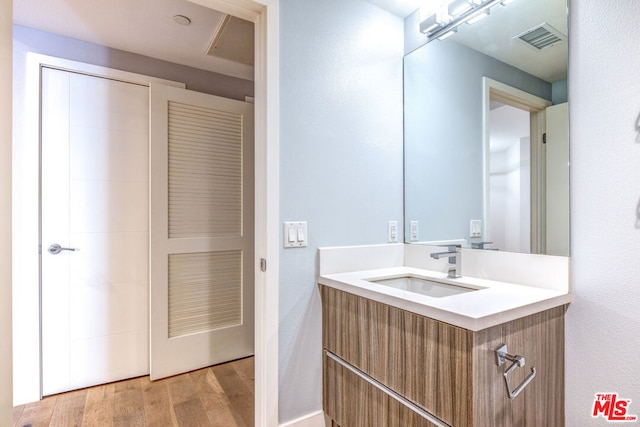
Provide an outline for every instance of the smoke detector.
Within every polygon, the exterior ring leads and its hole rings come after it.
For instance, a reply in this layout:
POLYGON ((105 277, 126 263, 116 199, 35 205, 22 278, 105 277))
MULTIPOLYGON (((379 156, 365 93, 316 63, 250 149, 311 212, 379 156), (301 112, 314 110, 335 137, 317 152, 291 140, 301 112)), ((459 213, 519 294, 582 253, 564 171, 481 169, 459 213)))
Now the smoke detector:
POLYGON ((174 22, 180 25, 187 26, 191 24, 191 19, 183 15, 175 15, 173 18, 174 22))
POLYGON ((539 25, 513 37, 513 39, 518 39, 529 46, 539 50, 547 48, 566 41, 567 37, 552 26, 546 23, 543 23, 539 25))

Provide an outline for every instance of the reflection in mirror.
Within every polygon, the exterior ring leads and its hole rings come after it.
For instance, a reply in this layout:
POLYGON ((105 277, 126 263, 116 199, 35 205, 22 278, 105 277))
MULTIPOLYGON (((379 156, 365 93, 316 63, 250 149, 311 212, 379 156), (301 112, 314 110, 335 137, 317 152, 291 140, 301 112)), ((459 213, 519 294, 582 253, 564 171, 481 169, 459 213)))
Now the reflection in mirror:
POLYGON ((429 35, 420 34, 418 11, 405 22, 416 21, 415 35, 409 36, 407 44, 417 48, 405 56, 405 242, 440 244, 452 242, 468 247, 569 256, 567 61, 567 0, 516 0, 505 6, 498 4, 490 9, 490 16, 472 25, 462 24, 455 35, 446 39, 429 41, 429 35), (529 45, 518 37, 535 28, 538 33, 548 31, 557 32, 560 41, 542 49, 529 45))

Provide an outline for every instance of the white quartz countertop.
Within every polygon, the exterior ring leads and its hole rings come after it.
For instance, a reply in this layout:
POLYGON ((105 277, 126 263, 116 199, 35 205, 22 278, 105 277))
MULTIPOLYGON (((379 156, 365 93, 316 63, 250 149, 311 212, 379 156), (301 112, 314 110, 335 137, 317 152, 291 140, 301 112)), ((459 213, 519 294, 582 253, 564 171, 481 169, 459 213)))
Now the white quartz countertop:
POLYGON ((324 285, 418 314, 473 331, 477 331, 565 304, 571 303, 571 295, 565 292, 471 277, 464 277, 456 279, 447 279, 445 273, 410 267, 393 267, 388 268, 320 275, 318 282, 324 285), (418 276, 437 281, 467 287, 478 288, 478 290, 444 297, 432 297, 372 282, 366 280, 403 276, 408 275, 418 276))

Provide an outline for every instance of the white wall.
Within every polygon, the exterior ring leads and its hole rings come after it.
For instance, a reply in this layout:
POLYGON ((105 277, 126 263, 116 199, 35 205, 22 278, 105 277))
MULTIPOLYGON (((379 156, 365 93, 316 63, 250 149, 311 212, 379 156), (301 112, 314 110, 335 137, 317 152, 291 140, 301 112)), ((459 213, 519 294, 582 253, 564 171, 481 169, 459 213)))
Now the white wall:
POLYGON ((387 220, 398 220, 401 227, 403 214, 402 99, 403 21, 362 0, 280 0, 281 169, 281 221, 308 220, 309 247, 302 249, 281 249, 280 276, 280 354, 279 379, 280 422, 286 422, 321 409, 321 312, 317 283, 317 250, 319 246, 350 245, 387 242, 387 220))
POLYGON ((640 143, 635 142, 639 132, 637 121, 640 111, 640 3, 636 0, 601 1, 597 0, 571 0, 570 76, 569 80, 571 151, 571 244, 573 303, 568 308, 566 330, 566 426, 601 426, 607 424, 603 418, 591 419, 595 392, 619 392, 620 398, 631 399, 630 414, 640 416, 640 288, 640 230, 636 225, 638 204, 640 199, 640 143))
POLYGON ((12 259, 11 240, 11 203, 12 114, 12 0, 0 0, 0 156, 0 425, 11 425, 13 420, 12 413, 12 330, 11 325, 12 301, 11 294, 12 272, 11 263, 12 259))

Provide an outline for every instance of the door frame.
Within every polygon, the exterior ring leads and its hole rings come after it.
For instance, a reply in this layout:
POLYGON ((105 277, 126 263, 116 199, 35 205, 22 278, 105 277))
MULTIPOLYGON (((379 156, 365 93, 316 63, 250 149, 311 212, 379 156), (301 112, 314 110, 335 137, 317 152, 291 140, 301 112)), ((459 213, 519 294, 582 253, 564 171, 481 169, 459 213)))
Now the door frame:
POLYGON ((255 58, 254 62, 255 106, 255 329, 255 427, 278 427, 278 339, 279 243, 279 120, 279 0, 188 0, 194 3, 254 22, 255 28, 255 58), (265 260, 263 272, 261 260, 265 260))
POLYGON ((12 132, 13 88, 12 11, 13 5, 11 0, 0 0, 0 91, 2 95, 0 99, 0 235, 4 236, 0 244, 0 345, 2 349, 0 353, 0 378, 3 378, 3 385, 0 389, 0 425, 13 423, 12 374, 13 363, 12 356, 12 212, 13 204, 12 179, 12 132))
POLYGON ((490 196, 489 192, 490 184, 490 109, 492 99, 529 112, 530 116, 531 168, 531 253, 544 253, 546 224, 545 212, 546 196, 545 167, 546 169, 544 145, 535 141, 541 142, 545 131, 545 109, 553 103, 547 100, 484 76, 482 80, 483 92, 483 166, 484 170, 483 179, 483 198, 484 202, 483 211, 484 218, 483 225, 483 240, 490 240, 490 196))
MULTIPOLYGON (((278 318, 279 236, 279 152, 278 13, 278 0, 256 2, 247 0, 189 0, 202 5, 253 21, 256 27, 255 62, 255 183, 255 210, 256 214, 255 235, 255 351, 256 355, 255 378, 255 426, 278 426, 278 318), (268 268, 265 272, 259 268, 261 259, 268 260, 268 268)), ((43 55, 33 54, 33 60, 38 66, 28 65, 28 81, 31 86, 36 81, 25 101, 30 104, 28 118, 39 117, 39 65, 35 57, 50 58, 43 55)), ((39 267, 38 257, 29 254, 32 250, 17 247, 14 240, 14 261, 22 271, 39 267), (26 251, 27 255, 23 260, 21 256, 26 251)), ((30 154, 29 159, 19 159, 29 163, 23 167, 14 169, 13 173, 25 177, 25 172, 35 174, 39 167, 39 159, 32 148, 25 154, 30 154)), ((39 145, 38 130, 32 130, 25 138, 37 153, 39 145)), ((32 229, 39 236, 38 224, 32 221, 31 224, 14 224, 14 229, 25 230, 32 229)), ((40 303, 39 299, 28 303, 30 315, 37 313, 38 324, 40 303)), ((32 206, 39 198, 39 190, 29 186, 27 177, 27 193, 38 192, 30 195, 32 206)), ((41 380, 39 356, 37 364, 30 369, 37 373, 38 386, 41 380)), ((35 238, 22 235, 21 241, 33 242, 35 238)), ((14 184, 14 190, 23 191, 20 187, 24 182, 14 184)), ((40 348, 38 334, 37 341, 29 348, 40 348)), ((18 204, 23 210, 29 202, 18 204)), ((89 66, 96 70, 102 67, 89 66)), ((56 66, 46 61, 46 65, 56 66)))

